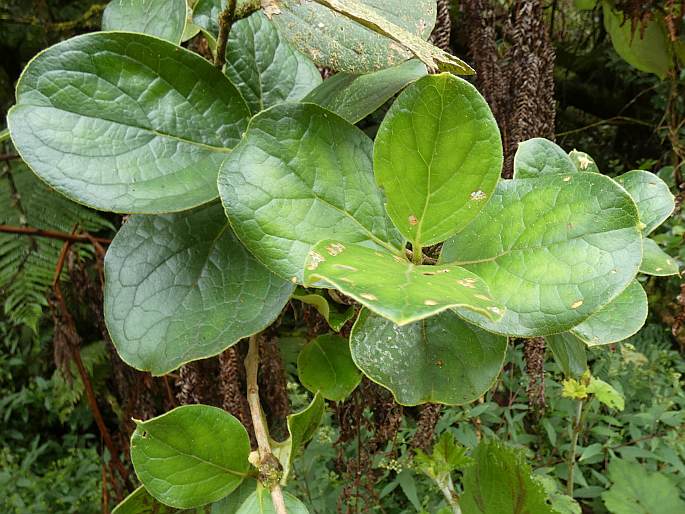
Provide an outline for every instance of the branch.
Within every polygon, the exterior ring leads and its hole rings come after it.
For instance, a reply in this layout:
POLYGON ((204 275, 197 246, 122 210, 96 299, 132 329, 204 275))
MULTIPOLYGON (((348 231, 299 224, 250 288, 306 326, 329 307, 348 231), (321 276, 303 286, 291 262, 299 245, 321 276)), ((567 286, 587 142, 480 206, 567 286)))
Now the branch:
POLYGON ((0 154, 0 161, 8 161, 13 160, 20 159, 20 156, 17 154, 0 154))
POLYGON ((76 233, 72 234, 49 230, 44 230, 36 228, 20 226, 0 225, 0 233, 5 233, 43 237, 65 241, 73 243, 87 242, 107 245, 111 243, 111 239, 95 237, 87 233, 76 233))
POLYGON ((221 69, 225 63, 225 56, 227 41, 236 13, 237 0, 228 0, 226 8, 219 14, 219 32, 217 42, 217 46, 214 63, 217 68, 221 69))
POLYGON ((266 424, 261 407, 257 380, 259 363, 259 335, 252 335, 249 340, 249 348, 245 363, 247 383, 247 397, 258 447, 259 459, 259 469, 260 481, 266 485, 270 490, 272 500, 276 514, 287 514, 284 498, 280 483, 282 472, 278 459, 273 455, 270 445, 266 424))

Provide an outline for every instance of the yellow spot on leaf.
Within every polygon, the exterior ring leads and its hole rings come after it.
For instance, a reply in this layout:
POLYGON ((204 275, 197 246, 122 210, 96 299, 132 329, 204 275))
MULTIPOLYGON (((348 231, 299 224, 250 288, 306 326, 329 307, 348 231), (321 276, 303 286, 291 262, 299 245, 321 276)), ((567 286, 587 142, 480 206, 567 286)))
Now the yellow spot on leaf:
POLYGON ((410 225, 414 226, 418 224, 418 220, 416 216, 412 214, 408 217, 408 221, 410 225))
POLYGON ((437 301, 428 299, 424 301, 424 304, 428 306, 434 306, 438 304, 438 302, 437 301))
POLYGON ((575 302, 571 305, 572 310, 573 309, 575 309, 579 307, 583 304, 583 300, 579 300, 575 302))
POLYGON ((307 265, 307 269, 311 271, 317 269, 320 263, 325 261, 324 257, 318 253, 312 250, 309 254, 309 261, 307 265))
POLYGON ((340 254, 344 249, 345 251, 345 247, 343 244, 339 243, 332 243, 326 247, 327 252, 332 256, 336 256, 340 254))
POLYGON ((360 296, 365 299, 370 301, 374 301, 378 299, 375 295, 368 293, 361 293, 360 296))

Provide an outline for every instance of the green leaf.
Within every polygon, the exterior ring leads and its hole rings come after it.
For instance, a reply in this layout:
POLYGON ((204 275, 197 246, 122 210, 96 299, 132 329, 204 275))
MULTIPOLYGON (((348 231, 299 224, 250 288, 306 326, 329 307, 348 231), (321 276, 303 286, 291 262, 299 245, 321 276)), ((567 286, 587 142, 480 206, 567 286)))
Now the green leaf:
MULTIPOLYGON (((260 485, 244 502, 236 514, 277 514, 273 505, 269 491, 260 485)), ((309 512, 304 504, 298 499, 290 493, 284 492, 283 494, 285 502, 285 506, 288 514, 309 514, 309 512)))
POLYGON ((658 16, 646 21, 644 25, 633 31, 631 27, 631 22, 629 18, 625 18, 623 13, 614 9, 610 1, 604 0, 603 5, 604 25, 610 37, 617 54, 632 66, 639 70, 655 74, 660 78, 664 79, 673 65, 673 51, 669 41, 667 31, 662 17, 658 16))
POLYGON ((426 455, 422 450, 417 449, 414 461, 419 470, 435 481, 440 482, 446 479, 453 471, 466 469, 473 462, 471 458, 466 455, 466 448, 457 442, 451 432, 443 432, 438 440, 434 445, 430 456, 426 455))
POLYGON ((595 160, 588 154, 581 151, 574 150, 569 153, 569 157, 574 164, 578 171, 585 172, 600 173, 600 171, 596 164, 595 160))
POLYGON ((569 155, 560 147, 551 141, 543 138, 535 138, 519 143, 514 158, 514 177, 517 179, 536 178, 548 174, 571 174, 577 171, 576 165, 569 155))
POLYGON ((602 494, 602 498, 608 510, 613 514, 672 514, 685 512, 685 505, 676 486, 667 475, 658 472, 650 473, 642 464, 613 458, 608 467, 609 477, 613 484, 610 489, 602 494))
MULTIPOLYGON (((215 46, 219 30, 219 16, 222 10, 226 9, 227 0, 197 0, 193 8, 192 16, 192 20, 204 33, 210 40, 210 44, 215 46)), ((244 18, 248 16, 250 12, 254 11, 260 4, 260 0, 237 0, 236 11, 236 19, 244 18)))
POLYGON ((390 390, 399 404, 406 405, 417 405, 423 403, 464 404, 477 399, 492 386, 502 367, 507 345, 506 338, 493 335, 463 321, 452 312, 447 311, 427 319, 401 327, 364 309, 353 327, 350 342, 353 360, 366 376, 390 390))
POLYGON ((137 426, 131 440, 131 459, 137 476, 151 495, 167 505, 179 508, 189 508, 201 506, 218 500, 235 490, 246 476, 250 466, 248 459, 250 444, 247 432, 236 418, 221 409, 204 405, 185 405, 147 421, 136 421, 137 426))
POLYGON ((162 375, 190 361, 216 355, 243 338, 263 330, 278 316, 293 291, 293 285, 265 269, 242 245, 233 235, 220 205, 216 203, 189 212, 158 216, 133 216, 123 226, 111 244, 105 260, 105 316, 110 334, 121 358, 135 368, 162 375))
POLYGON ((337 114, 351 123, 357 123, 376 110, 410 83, 427 74, 426 66, 416 59, 412 59, 404 63, 369 74, 357 75, 341 72, 333 75, 308 94, 304 100, 321 106, 337 114))
POLYGON ((595 395, 596 399, 608 407, 622 411, 624 410, 625 402, 623 396, 609 384, 600 379, 592 377, 587 389, 587 393, 595 395))
POLYGON ((502 306, 494 301, 486 284, 476 275, 459 266, 447 265, 438 266, 416 265, 401 257, 362 246, 324 239, 313 247, 308 256, 305 266, 305 284, 309 286, 333 287, 356 300, 375 312, 399 325, 404 325, 436 314, 452 307, 462 307, 495 319, 502 317, 502 306))
POLYGON ((517 514, 521 513, 542 514, 558 514, 548 503, 548 498, 543 486, 534 476, 521 450, 516 450, 496 440, 482 440, 472 455, 476 463, 465 470, 463 479, 464 491, 460 503, 464 514, 517 514))
POLYGON ((545 336, 545 340, 549 349, 550 349, 557 364, 562 370, 566 377, 576 377, 580 376, 588 369, 587 362, 586 346, 584 342, 571 333, 566 332, 553 335, 545 336))
POLYGON ((407 88, 396 100, 383 121, 377 135, 374 150, 374 170, 377 183, 384 189, 387 199, 386 207, 390 217, 403 235, 416 247, 427 246, 443 241, 466 226, 481 210, 490 198, 500 177, 502 162, 502 145, 498 127, 486 101, 470 83, 449 74, 426 76, 407 88))
POLYGON ((584 321, 570 330, 570 332, 590 346, 609 344, 624 340, 636 333, 644 325, 648 311, 648 303, 645 291, 637 280, 633 280, 621 294, 608 304, 594 313, 584 321))
POLYGON ((104 10, 102 20, 102 31, 117 31, 138 32, 161 38, 175 44, 180 44, 186 23, 187 8, 185 0, 112 0, 104 10))
POLYGON ((345 243, 360 243, 376 248, 384 248, 401 256, 403 241, 384 212, 382 195, 374 183, 372 168, 372 142, 363 132, 336 115, 314 104, 280 104, 253 117, 242 141, 225 160, 219 175, 219 191, 227 214, 238 237, 259 260, 282 277, 302 283, 305 259, 312 245, 325 238, 338 239, 345 243))
POLYGON ((641 170, 633 170, 615 178, 615 180, 627 190, 637 205, 641 223, 645 225, 643 231, 644 235, 650 234, 670 216, 675 207, 674 198, 669 189, 667 184, 655 174, 641 170))
MULTIPOLYGON (((271 19, 277 26, 282 35, 297 49, 320 65, 334 70, 357 74, 367 73, 398 64, 410 58, 411 53, 391 39, 383 36, 355 21, 313 1, 303 2, 299 0, 271 0, 266 3, 273 5, 271 19)), ((364 0, 363 4, 378 16, 382 17, 410 33, 426 40, 429 36, 436 21, 436 4, 434 0, 416 0, 408 4, 405 0, 364 0)))
POLYGON ((124 499, 112 512, 112 514, 235 514, 237 507, 231 508, 234 502, 239 501, 238 505, 242 504, 247 495, 244 495, 241 499, 241 493, 246 484, 251 485, 251 489, 248 494, 249 494, 256 488, 256 481, 248 479, 243 482, 238 489, 229 496, 207 506, 189 509, 177 509, 163 504, 159 502, 147 492, 143 486, 140 486, 124 499))
POLYGON ((298 375, 303 385, 312 392, 320 392, 325 399, 336 401, 341 401, 348 397, 361 382, 361 373, 352 360, 348 340, 336 335, 321 335, 308 343, 300 352, 297 363, 298 375))
POLYGON ((306 304, 314 306, 319 313, 324 317, 331 329, 338 333, 346 323, 353 318, 356 312, 354 305, 350 305, 341 311, 335 302, 329 302, 329 300, 320 294, 307 292, 303 288, 298 288, 292 296, 293 299, 298 300, 306 304))
POLYGON ((181 211, 209 202, 217 196, 215 181, 219 167, 230 148, 237 144, 247 123, 249 111, 240 94, 222 73, 198 55, 160 39, 140 34, 100 32, 78 36, 51 47, 36 56, 24 71, 17 85, 17 104, 9 110, 8 122, 14 143, 25 161, 48 184, 71 199, 97 209, 118 212, 158 213, 181 211))
POLYGON ((536 179, 519 179, 500 182, 494 196, 478 217, 461 232, 445 243, 440 260, 465 267, 480 276, 488 285, 495 299, 506 307, 502 322, 493 322, 461 309, 460 315, 486 329, 497 333, 523 337, 547 335, 567 330, 582 322, 621 293, 635 276, 641 259, 641 238, 635 204, 627 193, 610 178, 595 173, 575 173, 571 175, 546 175, 536 179))
POLYGON ((645 274, 659 276, 664 276, 677 275, 679 272, 679 266, 675 259, 662 250, 656 242, 650 238, 643 238, 643 257, 639 271, 645 274))
POLYGON ((233 25, 227 42, 225 73, 238 88, 249 106, 253 114, 284 101, 296 101, 301 99, 322 82, 321 76, 315 65, 303 55, 293 49, 279 34, 275 27, 262 12, 256 12, 247 18, 239 21, 233 25))

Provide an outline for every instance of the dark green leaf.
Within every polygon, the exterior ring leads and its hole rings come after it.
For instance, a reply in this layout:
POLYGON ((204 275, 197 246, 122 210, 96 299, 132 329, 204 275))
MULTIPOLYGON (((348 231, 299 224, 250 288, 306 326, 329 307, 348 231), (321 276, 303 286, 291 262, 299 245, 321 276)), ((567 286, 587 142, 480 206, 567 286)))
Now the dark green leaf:
POLYGON ((566 377, 579 377, 588 369, 587 360, 586 344, 581 340, 571 333, 567 332, 553 335, 545 336, 545 340, 554 357, 554 358, 566 377))
POLYGON ((239 501, 238 506, 242 503, 247 496, 241 497, 241 492, 244 488, 246 484, 251 486, 251 490, 248 495, 255 489, 256 485, 255 481, 248 479, 243 482, 238 489, 229 496, 208 506, 189 509, 178 509, 167 506, 158 501, 147 492, 143 486, 139 487, 122 501, 112 512, 112 514, 235 514, 237 507, 231 508, 234 502, 239 501))
POLYGON ((102 31, 119 31, 138 32, 161 38, 175 44, 180 44, 185 28, 187 9, 185 0, 111 0, 104 11, 102 19, 102 31))
POLYGON ((336 335, 321 335, 308 343, 299 354, 297 365, 299 378, 303 385, 312 392, 320 392, 325 399, 336 401, 341 401, 351 394, 361 381, 361 373, 352 360, 348 340, 336 335))

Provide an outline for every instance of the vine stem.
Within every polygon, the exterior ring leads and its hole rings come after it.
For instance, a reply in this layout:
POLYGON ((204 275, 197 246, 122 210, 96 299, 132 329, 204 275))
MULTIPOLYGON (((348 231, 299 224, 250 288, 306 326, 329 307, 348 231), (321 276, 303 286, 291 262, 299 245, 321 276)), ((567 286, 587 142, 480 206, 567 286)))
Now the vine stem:
POLYGON ((280 484, 280 473, 275 474, 279 476, 274 478, 274 471, 280 471, 280 464, 272 452, 269 440, 267 426, 260 403, 258 383, 257 381, 259 364, 259 335, 254 335, 249 338, 249 347, 245 362, 247 389, 247 398, 258 448, 259 460, 260 478, 267 476, 267 485, 270 490, 272 500, 276 514, 287 514, 283 493, 280 484))
POLYGON ((228 0, 226 7, 219 15, 219 32, 217 40, 217 45, 214 63, 217 68, 221 69, 225 63, 225 55, 228 37, 236 14, 237 0, 228 0))
POLYGON ((577 443, 579 435, 581 431, 583 414, 584 400, 579 400, 577 404, 576 413, 572 429, 571 448, 570 448, 567 460, 568 473, 567 482, 567 495, 573 498, 574 482, 574 472, 576 456, 577 443))

